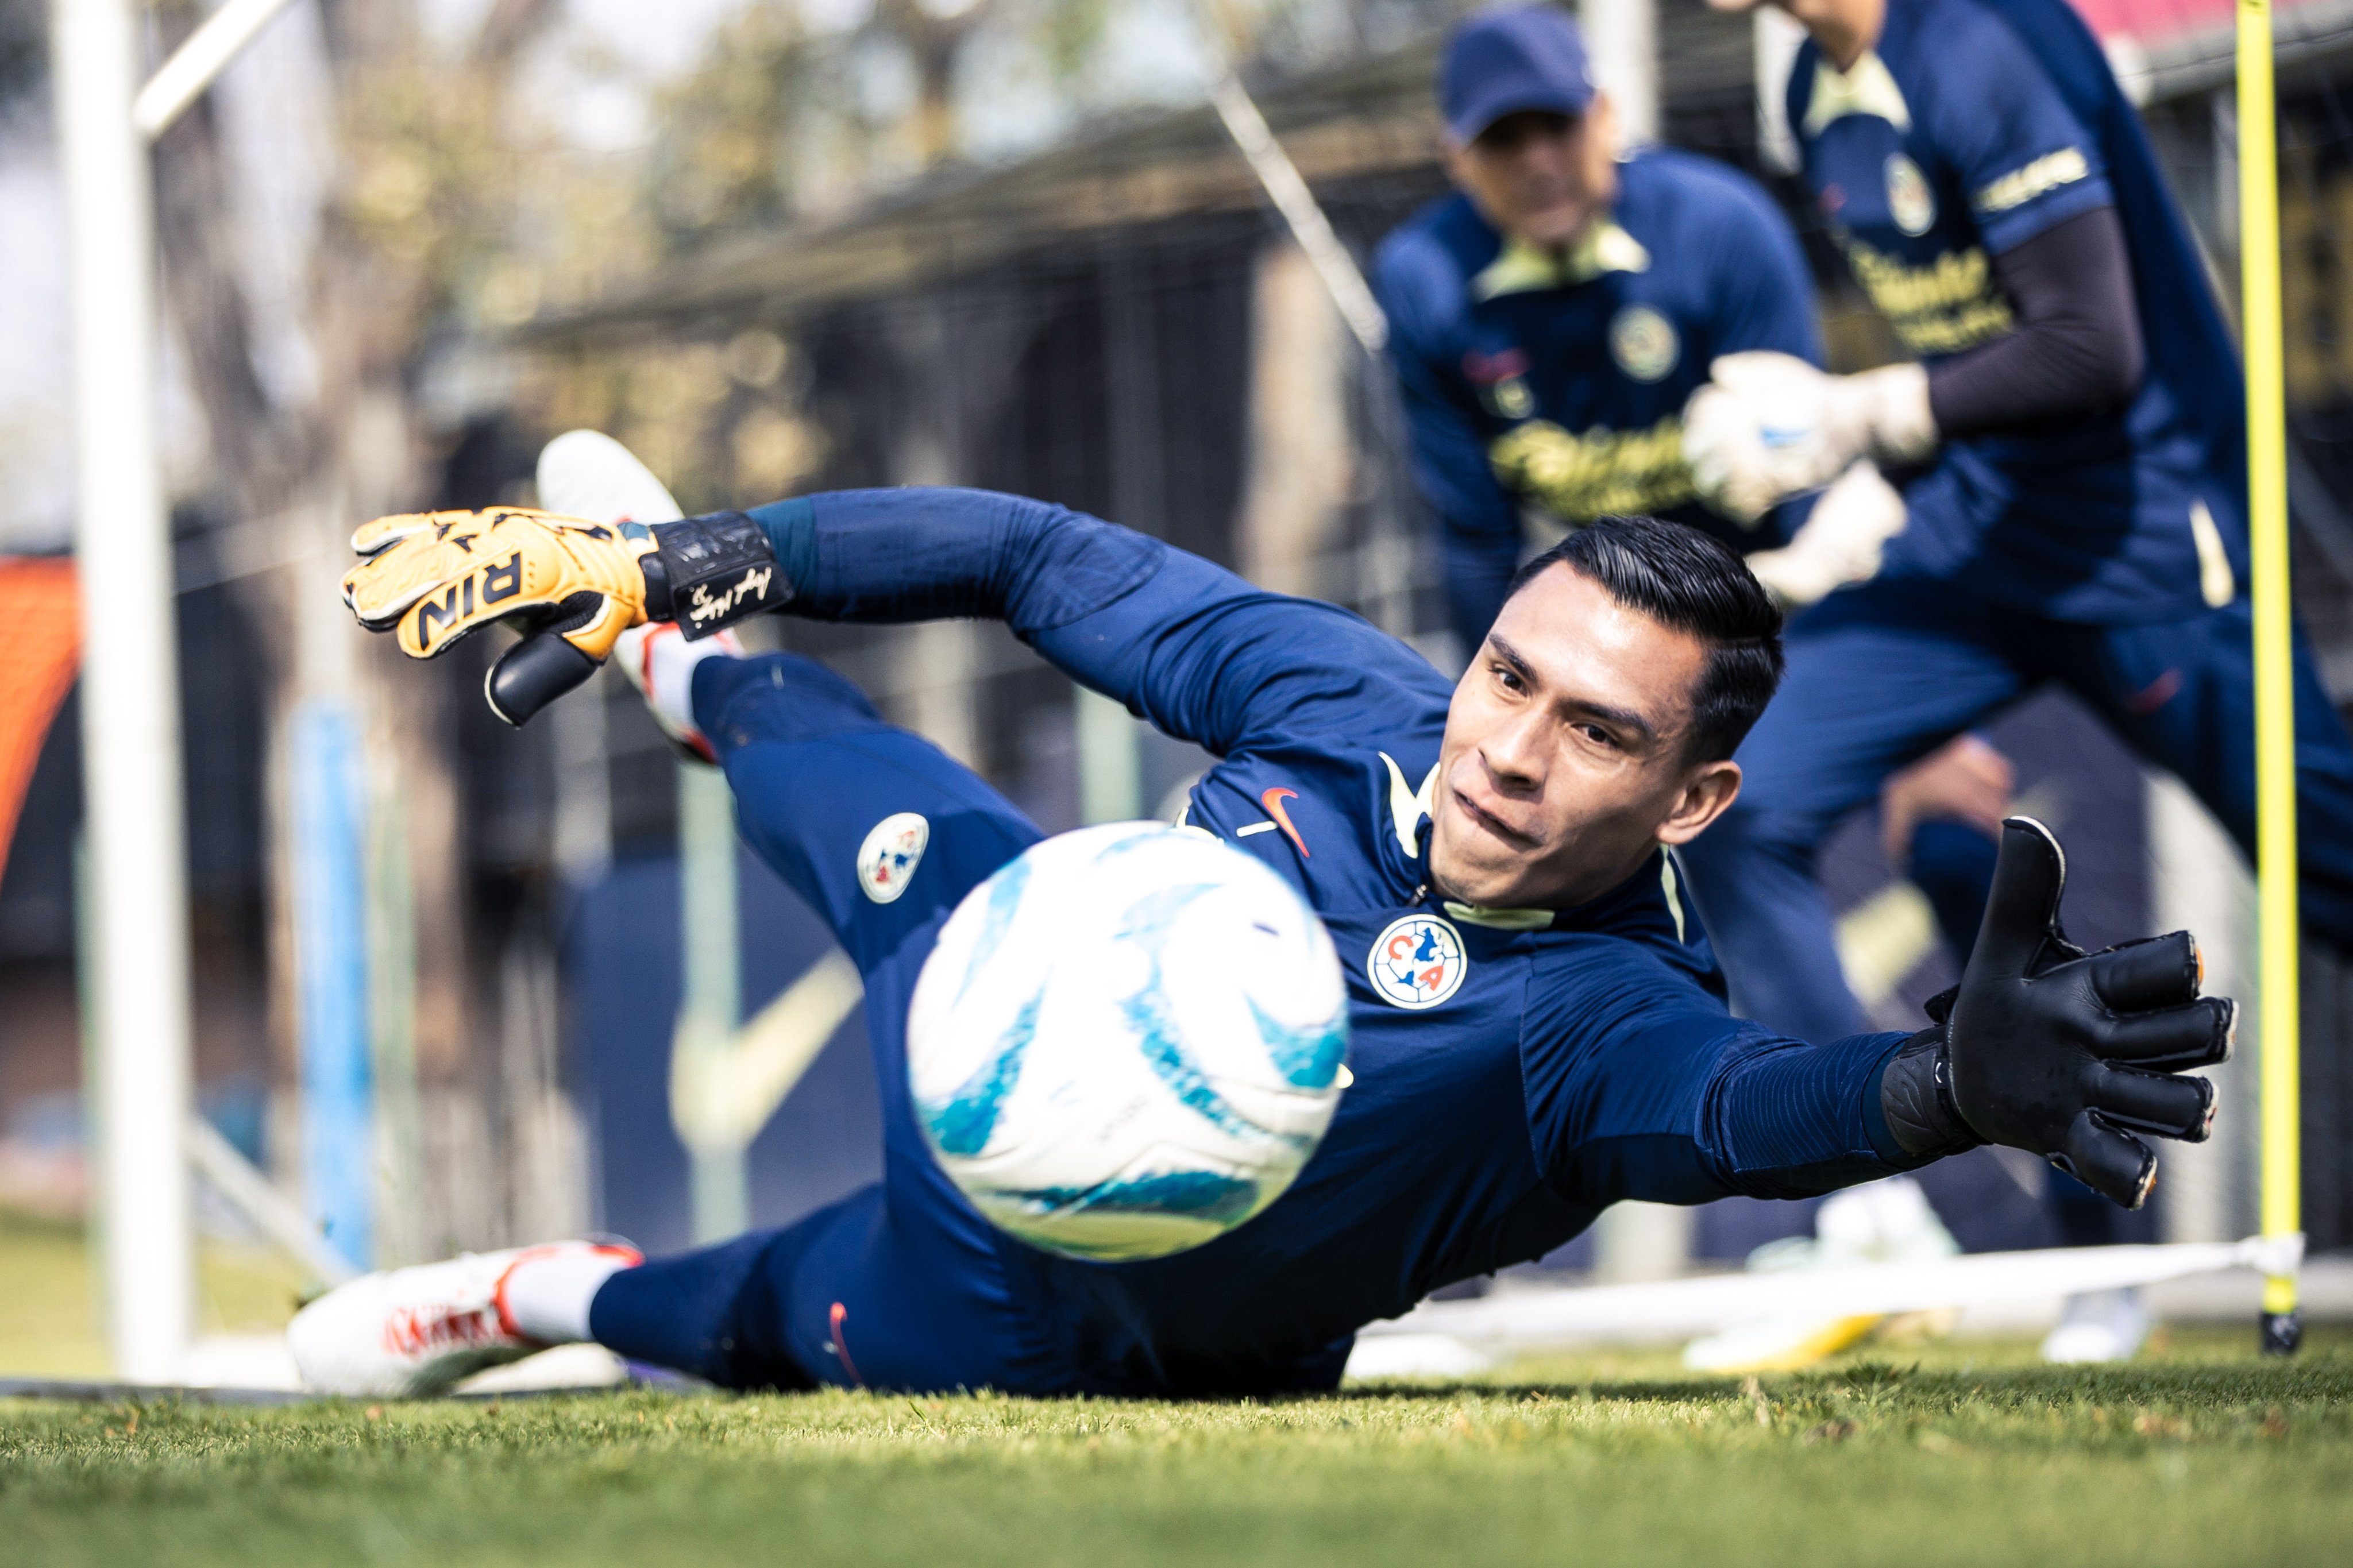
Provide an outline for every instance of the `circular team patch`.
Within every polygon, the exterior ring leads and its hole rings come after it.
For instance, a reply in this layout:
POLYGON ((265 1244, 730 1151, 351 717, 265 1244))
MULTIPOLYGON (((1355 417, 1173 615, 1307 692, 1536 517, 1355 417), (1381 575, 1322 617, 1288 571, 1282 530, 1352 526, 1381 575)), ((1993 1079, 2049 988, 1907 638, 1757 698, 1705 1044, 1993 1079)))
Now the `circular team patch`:
POLYGON ((1367 975, 1375 990, 1394 1005, 1409 1009, 1424 1009, 1443 1003, 1458 990, 1467 971, 1467 959, 1459 931, 1447 921, 1428 914, 1413 914, 1398 919, 1384 930, 1367 954, 1367 975))
POLYGON ((1885 165, 1886 190, 1892 221, 1902 233, 1915 237, 1926 234, 1936 220, 1936 205, 1933 190, 1918 165, 1900 152, 1890 156, 1885 165))
POLYGON ((887 904, 900 899, 919 865, 928 843, 929 826, 927 819, 918 813, 903 812, 886 816, 868 833, 856 858, 859 881, 867 898, 879 904, 887 904))
POLYGON ((1626 374, 1640 383, 1654 383, 1665 377, 1674 367, 1679 353, 1679 340, 1673 326, 1658 310, 1636 304, 1619 310, 1609 328, 1609 341, 1613 358, 1626 374))

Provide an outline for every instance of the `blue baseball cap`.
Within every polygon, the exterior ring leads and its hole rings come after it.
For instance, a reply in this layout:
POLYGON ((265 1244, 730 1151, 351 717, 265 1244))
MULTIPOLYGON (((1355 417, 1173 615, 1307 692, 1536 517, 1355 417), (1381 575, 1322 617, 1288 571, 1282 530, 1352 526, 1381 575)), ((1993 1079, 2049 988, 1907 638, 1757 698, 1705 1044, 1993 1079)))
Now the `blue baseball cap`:
POLYGON ((1467 144, 1506 115, 1525 111, 1546 111, 1572 116, 1582 115, 1595 95, 1587 54, 1574 20, 1548 5, 1490 10, 1461 23, 1450 39, 1439 72, 1438 91, 1443 116, 1451 136, 1467 144))

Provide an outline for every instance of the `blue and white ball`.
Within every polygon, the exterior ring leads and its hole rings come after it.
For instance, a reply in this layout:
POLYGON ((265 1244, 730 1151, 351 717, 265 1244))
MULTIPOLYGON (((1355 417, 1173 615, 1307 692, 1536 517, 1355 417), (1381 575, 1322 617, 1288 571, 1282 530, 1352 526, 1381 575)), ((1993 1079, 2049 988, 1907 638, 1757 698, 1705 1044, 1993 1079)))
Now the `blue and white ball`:
POLYGON ((907 1055, 917 1117, 944 1170, 985 1215, 1002 1228, 1046 1250, 1102 1261, 1161 1257, 1202 1244, 1251 1218, 1283 1192, 1319 1143, 1338 1102, 1347 1037, 1346 985, 1329 935, 1297 891, 1261 862, 1199 831, 1133 822, 1082 829, 1038 844, 971 892, 952 915, 913 991, 907 1055))

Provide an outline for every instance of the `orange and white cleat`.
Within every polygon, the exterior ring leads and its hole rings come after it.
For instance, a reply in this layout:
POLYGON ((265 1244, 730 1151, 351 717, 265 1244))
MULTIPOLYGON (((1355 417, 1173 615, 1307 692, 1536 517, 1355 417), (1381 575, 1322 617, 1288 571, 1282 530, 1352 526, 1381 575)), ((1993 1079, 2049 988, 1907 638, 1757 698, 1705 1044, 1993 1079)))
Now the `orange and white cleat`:
POLYGON ((531 1334, 518 1322, 509 1289, 517 1269, 527 1264, 565 1265, 565 1272, 608 1273, 643 1261, 634 1247, 586 1241, 565 1241, 371 1273, 340 1286, 303 1309, 288 1327, 288 1342, 306 1387, 317 1392, 351 1396, 427 1397, 443 1394, 477 1372, 531 1355, 561 1341, 531 1334))
POLYGON ((641 626, 624 632, 615 645, 614 657, 633 688, 639 692, 661 730, 682 750, 701 762, 715 763, 715 753, 695 721, 692 710, 692 677, 701 661, 712 657, 743 658, 746 649, 732 631, 723 629, 704 638, 689 641, 674 622, 663 621, 641 626))

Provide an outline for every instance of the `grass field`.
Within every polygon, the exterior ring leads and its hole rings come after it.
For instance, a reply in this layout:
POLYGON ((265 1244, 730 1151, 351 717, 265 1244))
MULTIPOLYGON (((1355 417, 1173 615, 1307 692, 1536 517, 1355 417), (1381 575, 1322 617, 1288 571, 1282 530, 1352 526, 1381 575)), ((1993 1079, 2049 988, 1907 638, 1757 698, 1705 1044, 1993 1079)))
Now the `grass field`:
POLYGON ((270 1409, 0 1405, 0 1557, 12 1564, 364 1563, 1087 1564, 1454 1563, 1803 1564, 2298 1563, 2353 1561, 2353 1335, 2325 1334, 2292 1363, 2258 1363, 2240 1331, 2179 1334, 2132 1368, 2073 1373, 2032 1364, 2030 1346, 1953 1344, 1753 1383, 1683 1377, 1665 1356, 1524 1364, 1494 1383, 1383 1387, 1269 1405, 1176 1405, 842 1394, 738 1398, 633 1393, 474 1405, 331 1405, 270 1409))

